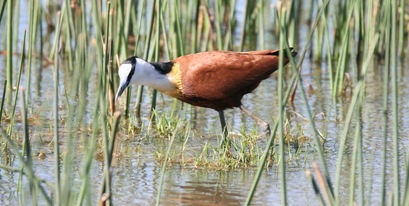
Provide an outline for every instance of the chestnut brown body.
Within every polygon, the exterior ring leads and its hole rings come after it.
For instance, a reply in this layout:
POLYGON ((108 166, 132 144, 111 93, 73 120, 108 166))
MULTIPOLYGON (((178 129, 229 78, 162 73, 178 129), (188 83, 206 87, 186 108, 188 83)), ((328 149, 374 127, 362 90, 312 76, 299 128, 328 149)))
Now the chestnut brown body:
MULTIPOLYGON (((197 106, 211 108, 220 111, 228 108, 239 107, 243 96, 257 88, 261 81, 267 78, 278 69, 279 63, 279 50, 265 50, 263 51, 241 52, 217 51, 205 52, 183 56, 173 60, 174 65, 172 69, 180 69, 180 75, 182 87, 175 97, 184 102, 197 106)), ((285 57, 284 64, 288 63, 288 59, 285 57)))

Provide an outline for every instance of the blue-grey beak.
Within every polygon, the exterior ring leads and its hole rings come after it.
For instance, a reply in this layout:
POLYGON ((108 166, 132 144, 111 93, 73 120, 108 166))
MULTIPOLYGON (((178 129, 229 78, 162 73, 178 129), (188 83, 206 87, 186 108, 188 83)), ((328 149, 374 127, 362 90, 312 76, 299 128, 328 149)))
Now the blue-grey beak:
POLYGON ((115 99, 115 101, 117 100, 119 96, 121 96, 124 91, 128 86, 128 82, 124 82, 123 84, 122 82, 118 89, 115 99))

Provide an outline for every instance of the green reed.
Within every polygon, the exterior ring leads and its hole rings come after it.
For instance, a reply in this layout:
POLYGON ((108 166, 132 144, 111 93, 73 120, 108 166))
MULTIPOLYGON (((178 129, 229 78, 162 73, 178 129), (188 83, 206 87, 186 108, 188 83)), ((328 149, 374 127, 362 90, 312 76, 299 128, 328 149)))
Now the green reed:
MULTIPOLYGON (((28 129, 27 116, 27 105, 25 104, 24 95, 24 89, 20 89, 22 90, 21 96, 23 97, 22 105, 23 115, 22 119, 23 119, 24 134, 23 150, 22 154, 24 157, 24 152, 27 156, 27 165, 28 167, 32 167, 31 149, 30 145, 28 129)), ((20 62, 20 70, 18 78, 13 111, 12 116, 12 120, 9 129, 9 135, 13 134, 12 133, 12 128, 14 125, 14 121, 17 102, 17 98, 19 94, 21 78, 24 62, 25 54, 26 32, 25 30, 24 35, 22 47, 22 52, 20 62)), ((19 175, 19 185, 21 185, 23 176, 21 172, 19 175)), ((30 182, 30 187, 31 191, 35 191, 34 186, 32 182, 30 182)), ((36 198, 33 194, 34 202, 36 202, 36 198)), ((22 169, 20 170, 23 170, 23 166, 22 169)))
POLYGON ((2 1, 1 5, 0 6, 0 22, 1 22, 4 12, 4 11, 6 7, 7 1, 2 1))
MULTIPOLYGON (((60 159, 60 151, 59 144, 60 140, 59 131, 59 59, 58 50, 55 50, 56 53, 54 57, 54 67, 53 71, 54 89, 54 112, 53 110, 54 116, 54 123, 53 127, 54 137, 54 151, 55 171, 55 188, 55 203, 58 205, 62 204, 61 201, 61 182, 60 159)), ((60 42, 61 22, 63 18, 64 20, 64 16, 57 12, 56 42, 60 42)))
MULTIPOLYGON (((278 135, 279 141, 279 155, 280 153, 279 164, 280 162, 279 168, 281 183, 281 205, 287 205, 287 195, 286 172, 286 167, 285 152, 284 148, 285 144, 284 123, 284 115, 285 105, 283 91, 283 79, 284 55, 280 55, 279 58, 278 81, 278 127, 279 137, 278 135)), ((286 22, 287 8, 282 8, 279 15, 277 10, 275 10, 276 15, 279 19, 280 28, 286 28, 286 22)), ((280 51, 284 51, 286 46, 285 42, 287 42, 287 30, 283 29, 280 29, 280 45, 279 47, 280 51)))
POLYGON ((157 196, 156 200, 156 204, 157 206, 160 204, 160 200, 163 183, 165 173, 165 169, 167 164, 170 152, 176 136, 177 134, 177 130, 179 130, 179 121, 175 128, 175 130, 173 133, 173 134, 170 139, 169 145, 167 149, 166 154, 164 158, 164 162, 163 162, 160 174, 160 181, 159 183, 157 196))
POLYGON ((3 95, 0 108, 0 123, 1 125, 1 121, 3 116, 4 109, 4 105, 6 97, 6 96, 7 80, 4 81, 3 89, 3 93, 2 93, 3 95))
MULTIPOLYGON (((23 89, 21 94, 22 102, 22 111, 23 113, 22 120, 23 118, 24 135, 23 149, 22 156, 27 155, 26 162, 27 166, 29 167, 33 167, 33 162, 32 157, 30 140, 29 135, 29 127, 27 117, 28 119, 27 112, 27 104, 26 104, 24 91, 23 89)), ((30 186, 30 191, 33 193, 31 194, 34 203, 37 203, 37 194, 35 193, 36 189, 34 184, 32 183, 34 182, 29 182, 30 186)), ((21 180, 23 175, 21 172, 19 180, 21 180)), ((23 204, 25 202, 23 198, 22 200, 23 204)), ((23 170, 24 168, 20 169, 23 170)))
MULTIPOLYGON (((104 35, 104 47, 103 64, 100 71, 100 82, 101 94, 96 98, 100 98, 101 104, 100 110, 102 122, 108 122, 106 95, 105 95, 108 90, 108 70, 109 64, 111 57, 110 47, 112 46, 111 42, 112 38, 112 22, 113 14, 109 12, 111 11, 111 2, 107 2, 107 5, 106 23, 104 35)), ((112 176, 110 171, 111 165, 111 154, 109 144, 108 124, 101 124, 102 135, 103 153, 104 154, 103 159, 104 164, 103 173, 103 178, 100 201, 105 203, 103 205, 112 205, 112 176)))
MULTIPOLYGON (((398 43, 400 51, 400 55, 402 59, 404 57, 405 41, 405 29, 404 31, 405 25, 405 17, 406 13, 405 12, 404 13, 406 4, 404 0, 400 0, 399 3, 399 8, 396 9, 399 9, 395 12, 398 12, 398 10, 400 14, 399 17, 399 36, 398 43)), ((395 4, 396 6, 396 1, 395 4)))
POLYGON ((360 197, 359 201, 358 201, 360 205, 364 205, 364 199, 363 201, 364 196, 363 191, 363 177, 362 164, 363 166, 362 157, 362 137, 361 133, 362 123, 361 119, 362 109, 363 93, 362 91, 358 94, 359 96, 357 100, 356 111, 357 115, 358 114, 356 118, 357 118, 355 129, 355 135, 353 151, 351 164, 350 185, 350 195, 349 204, 351 205, 356 201, 354 197, 355 197, 355 194, 356 180, 358 180, 359 188, 359 197, 360 197), (357 179, 356 177, 356 173, 358 173, 359 177, 357 179))
POLYGON ((22 52, 20 62, 19 72, 16 89, 16 93, 14 99, 13 107, 12 111, 11 120, 8 130, 8 134, 11 135, 13 130, 13 128, 15 121, 15 116, 17 104, 18 96, 20 88, 21 78, 22 73, 23 69, 25 54, 24 50, 25 50, 26 32, 25 30, 22 46, 22 52))
MULTIPOLYGON (((155 62, 159 61, 159 48, 160 36, 161 32, 160 31, 162 24, 161 20, 162 12, 161 5, 161 1, 155 1, 155 12, 159 14, 159 16, 156 16, 155 21, 156 19, 155 26, 156 26, 155 30, 154 51, 154 60, 155 62)), ((158 90, 153 90, 152 96, 151 99, 151 112, 152 112, 156 109, 157 91, 158 90)), ((155 120, 155 116, 153 112, 150 119, 155 120)))
POLYGON ((399 160, 400 156, 399 151, 399 115, 398 106, 399 108, 398 79, 397 54, 398 48, 397 43, 397 20, 396 18, 398 13, 397 8, 397 1, 390 0, 390 8, 391 14, 389 27, 391 33, 390 44, 390 51, 390 60, 392 87, 392 108, 393 138, 393 170, 394 168, 393 177, 394 187, 393 191, 394 195, 393 200, 393 204, 400 205, 401 201, 400 180, 400 171, 399 160))
MULTIPOLYGON (((322 15, 323 32, 323 36, 321 37, 325 38, 325 50, 327 59, 328 71, 331 74, 329 75, 330 81, 330 85, 331 91, 334 91, 334 77, 332 74, 334 73, 332 51, 331 53, 330 36, 329 38, 330 35, 328 27, 328 8, 326 8, 324 12, 325 12, 324 15, 322 15)), ((322 4, 322 0, 320 0, 321 5, 322 4)))
POLYGON ((7 45, 7 55, 6 59, 7 63, 6 62, 7 72, 7 89, 9 92, 9 100, 11 97, 11 93, 13 81, 13 69, 12 71, 13 64, 12 66, 13 60, 13 52, 12 54, 13 48, 13 14, 12 16, 13 10, 13 5, 14 1, 7 1, 7 37, 6 41, 7 45))
MULTIPOLYGON (((150 3, 152 3, 151 10, 148 12, 151 14, 150 17, 150 25, 147 31, 147 39, 145 40, 144 59, 148 60, 149 58, 150 47, 152 46, 151 43, 152 36, 154 23, 154 18, 155 10, 156 0, 150 3)), ((136 103, 137 101, 136 107, 136 111, 138 116, 140 116, 141 109, 141 105, 143 92, 144 87, 141 85, 138 86, 137 94, 136 103)), ((130 96, 130 91, 128 87, 127 97, 128 96, 130 96)))
MULTIPOLYGON (((388 114, 389 105, 388 101, 389 97, 390 73, 390 67, 386 66, 384 71, 385 73, 383 80, 383 111, 384 117, 383 121, 384 125, 383 131, 384 131, 383 135, 382 144, 383 144, 382 151, 382 162, 383 168, 381 172, 381 186, 382 184, 381 193, 381 203, 382 205, 386 205, 386 190, 385 186, 386 182, 386 176, 387 150, 388 128, 389 119, 388 114)), ((390 39, 390 32, 387 32, 384 38, 385 38, 385 42, 387 42, 386 46, 385 57, 385 65, 390 65, 390 47, 389 49, 390 43, 389 45, 390 39)), ((386 15, 384 21, 389 24, 390 20, 389 9, 386 9, 386 15)))
POLYGON ((26 101, 29 101, 30 97, 31 85, 32 66, 33 58, 33 52, 34 54, 36 48, 35 47, 36 43, 39 18, 39 11, 41 7, 40 1, 30 1, 30 13, 29 24, 28 51, 28 59, 27 63, 26 80, 26 98, 25 96, 26 101))

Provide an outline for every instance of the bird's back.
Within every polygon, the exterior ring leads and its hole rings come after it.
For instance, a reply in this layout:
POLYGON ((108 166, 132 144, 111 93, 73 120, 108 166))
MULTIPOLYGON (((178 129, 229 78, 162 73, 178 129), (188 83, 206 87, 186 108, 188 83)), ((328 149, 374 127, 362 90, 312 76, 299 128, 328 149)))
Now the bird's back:
MULTIPOLYGON (((218 51, 205 52, 188 55, 176 58, 173 62, 180 70, 182 88, 181 93, 177 98, 188 103, 198 106, 212 108, 219 111, 228 108, 236 107, 240 106, 242 97, 256 88, 262 80, 267 78, 278 69, 279 61, 279 50, 264 50, 262 51, 240 52, 218 51)), ((285 58, 285 64, 289 61, 285 58)))

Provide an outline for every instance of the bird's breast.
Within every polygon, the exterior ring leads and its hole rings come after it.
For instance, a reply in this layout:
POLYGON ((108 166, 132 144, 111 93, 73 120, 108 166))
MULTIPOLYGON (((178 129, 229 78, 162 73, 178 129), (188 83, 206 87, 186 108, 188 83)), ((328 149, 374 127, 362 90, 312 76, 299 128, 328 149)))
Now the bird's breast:
POLYGON ((182 96, 183 88, 181 70, 180 63, 176 62, 175 62, 171 70, 167 75, 168 80, 175 86, 174 89, 166 91, 164 91, 164 93, 170 96, 175 98, 179 98, 182 96))

